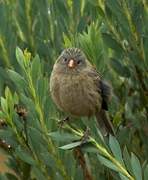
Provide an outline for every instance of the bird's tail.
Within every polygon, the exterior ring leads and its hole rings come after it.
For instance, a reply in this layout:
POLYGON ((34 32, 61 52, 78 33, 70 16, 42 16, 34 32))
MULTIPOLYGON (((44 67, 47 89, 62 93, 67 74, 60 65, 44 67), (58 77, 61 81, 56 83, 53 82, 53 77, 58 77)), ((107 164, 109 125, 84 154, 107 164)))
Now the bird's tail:
POLYGON ((100 128, 101 128, 101 130, 104 136, 107 136, 109 134, 115 135, 115 132, 113 126, 107 113, 105 110, 101 109, 101 111, 96 114, 96 118, 100 128))

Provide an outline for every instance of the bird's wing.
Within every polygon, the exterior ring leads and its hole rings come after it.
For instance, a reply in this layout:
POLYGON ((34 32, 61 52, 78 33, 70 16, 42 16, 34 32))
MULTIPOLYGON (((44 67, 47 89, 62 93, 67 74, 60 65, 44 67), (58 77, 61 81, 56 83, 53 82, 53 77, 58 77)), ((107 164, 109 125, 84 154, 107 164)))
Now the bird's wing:
POLYGON ((111 86, 105 81, 103 80, 100 81, 101 95, 103 100, 102 103, 102 109, 107 110, 108 110, 108 103, 111 98, 112 92, 111 86))
POLYGON ((98 92, 101 94, 102 98, 102 109, 107 110, 108 110, 108 103, 111 97, 112 91, 112 89, 110 85, 105 81, 103 79, 101 75, 96 69, 95 67, 92 67, 90 71, 89 70, 89 75, 92 77, 94 77, 94 80, 98 89, 98 92))

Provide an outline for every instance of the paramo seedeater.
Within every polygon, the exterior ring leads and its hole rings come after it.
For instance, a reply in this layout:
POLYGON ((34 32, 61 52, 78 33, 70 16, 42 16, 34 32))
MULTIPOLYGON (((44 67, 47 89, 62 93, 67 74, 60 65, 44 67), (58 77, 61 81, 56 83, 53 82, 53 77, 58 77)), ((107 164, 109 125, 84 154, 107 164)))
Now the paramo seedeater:
POLYGON ((108 110, 108 103, 111 98, 111 88, 109 84, 105 82, 97 71, 95 67, 88 61, 84 53, 80 49, 76 48, 68 48, 63 51, 56 61, 53 68, 50 79, 50 91, 52 98, 54 102, 61 111, 65 112, 74 117, 88 117, 95 116, 99 123, 100 127, 108 133, 114 134, 112 123, 110 122, 105 110, 108 110))

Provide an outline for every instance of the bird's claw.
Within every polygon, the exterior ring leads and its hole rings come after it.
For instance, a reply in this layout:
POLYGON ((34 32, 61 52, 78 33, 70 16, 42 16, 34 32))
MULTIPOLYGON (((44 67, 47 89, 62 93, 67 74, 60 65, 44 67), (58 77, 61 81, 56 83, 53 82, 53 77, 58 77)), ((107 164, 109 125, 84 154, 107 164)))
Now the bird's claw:
POLYGON ((86 143, 89 139, 90 133, 90 129, 87 127, 81 139, 81 144, 82 144, 86 143))
POLYGON ((69 122, 70 118, 68 117, 65 118, 59 121, 58 122, 59 127, 62 128, 65 123, 69 122))

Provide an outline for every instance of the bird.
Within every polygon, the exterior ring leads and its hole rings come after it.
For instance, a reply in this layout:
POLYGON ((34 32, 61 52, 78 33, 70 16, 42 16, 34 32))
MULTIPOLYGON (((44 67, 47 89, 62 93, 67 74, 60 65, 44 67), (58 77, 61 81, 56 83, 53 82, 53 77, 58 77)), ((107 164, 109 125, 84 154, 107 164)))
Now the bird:
POLYGON ((110 85, 103 79, 101 75, 97 70, 94 65, 91 64, 84 53, 81 49, 74 47, 64 49, 57 59, 53 67, 50 78, 50 93, 53 101, 56 105, 59 110, 68 114, 73 117, 86 117, 91 118, 89 117, 95 116, 98 122, 99 126, 102 130, 103 134, 114 134, 113 126, 111 122, 107 113, 108 108, 108 104, 112 96, 112 89, 110 85))

